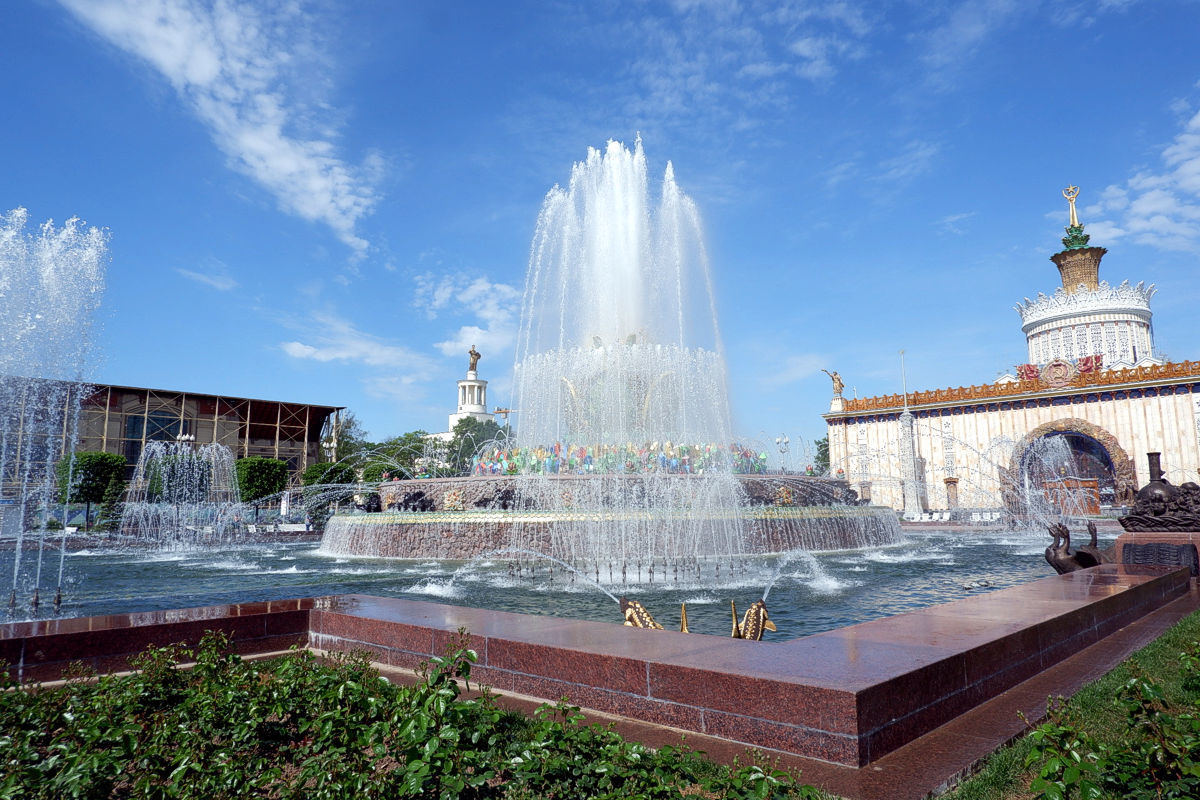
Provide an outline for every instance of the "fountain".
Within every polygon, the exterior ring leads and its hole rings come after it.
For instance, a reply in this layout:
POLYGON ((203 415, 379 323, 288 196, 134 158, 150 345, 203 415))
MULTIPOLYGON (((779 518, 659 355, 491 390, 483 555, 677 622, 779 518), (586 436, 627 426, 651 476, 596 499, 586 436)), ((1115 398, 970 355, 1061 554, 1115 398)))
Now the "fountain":
POLYGON ((537 552, 625 582, 670 572, 712 580, 738 572, 738 558, 749 553, 785 552, 796 548, 833 550, 896 542, 900 531, 891 511, 860 505, 845 481, 766 474, 762 457, 733 437, 724 359, 707 256, 696 206, 679 188, 668 162, 657 201, 652 203, 645 156, 639 139, 632 150, 614 141, 574 165, 568 186, 551 188, 537 220, 524 292, 514 374, 513 406, 520 417, 513 437, 481 447, 471 477, 428 481, 402 480, 381 485, 382 514, 333 517, 327 525, 322 550, 328 554, 462 559, 505 547, 537 552))
POLYGON ((148 443, 139 458, 129 489, 120 524, 121 535, 167 548, 184 548, 233 542, 243 531, 243 514, 232 451, 224 445, 213 443, 197 446, 187 441, 153 441, 148 443))
MULTIPOLYGON (((14 613, 24 584, 36 611, 43 574, 43 558, 47 545, 47 523, 58 498, 55 465, 61 453, 72 451, 91 340, 91 321, 103 289, 107 234, 72 217, 60 229, 47 221, 34 235, 24 232, 29 213, 19 208, 0 216, 0 539, 15 549, 9 608, 14 613), (22 557, 26 549, 35 549, 36 555, 27 562, 22 557)), ((62 562, 60 547, 57 588, 62 589, 62 562)))

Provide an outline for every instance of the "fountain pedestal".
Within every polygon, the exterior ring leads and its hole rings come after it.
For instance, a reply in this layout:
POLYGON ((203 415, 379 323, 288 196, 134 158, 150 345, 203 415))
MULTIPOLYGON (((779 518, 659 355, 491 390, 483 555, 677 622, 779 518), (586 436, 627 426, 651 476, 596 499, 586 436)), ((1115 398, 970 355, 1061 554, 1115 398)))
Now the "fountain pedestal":
POLYGON ((1200 577, 1200 569, 1198 565, 1200 550, 1200 531, 1139 531, 1122 533, 1116 540, 1115 548, 1119 564, 1154 564, 1170 566, 1186 566, 1190 569, 1192 578, 1200 577))

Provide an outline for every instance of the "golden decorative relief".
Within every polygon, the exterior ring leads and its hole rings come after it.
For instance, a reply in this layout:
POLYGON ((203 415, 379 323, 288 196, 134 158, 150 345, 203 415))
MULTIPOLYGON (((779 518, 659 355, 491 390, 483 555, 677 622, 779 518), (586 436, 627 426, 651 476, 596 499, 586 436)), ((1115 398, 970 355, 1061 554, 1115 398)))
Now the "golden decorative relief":
MULTIPOLYGON (((1077 374, 1060 388, 1090 389, 1180 378, 1200 377, 1200 361, 1184 361, 1151 366, 1077 374)), ((908 392, 908 406, 915 406, 946 403, 960 403, 1035 395, 1056 388, 1047 385, 1040 380, 1023 380, 1007 384, 991 384, 913 392, 908 392)), ((866 398, 845 399, 842 416, 871 411, 901 409, 904 405, 904 395, 893 394, 866 398)))

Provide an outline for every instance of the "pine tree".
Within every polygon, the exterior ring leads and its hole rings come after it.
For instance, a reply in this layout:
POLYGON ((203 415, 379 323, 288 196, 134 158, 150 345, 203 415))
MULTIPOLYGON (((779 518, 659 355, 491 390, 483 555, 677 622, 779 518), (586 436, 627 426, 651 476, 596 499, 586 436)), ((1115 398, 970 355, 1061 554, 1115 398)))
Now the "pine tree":
POLYGON ((101 520, 97 527, 103 530, 114 530, 118 528, 123 510, 123 498, 126 487, 126 483, 121 475, 114 473, 109 480, 104 493, 99 514, 101 520))

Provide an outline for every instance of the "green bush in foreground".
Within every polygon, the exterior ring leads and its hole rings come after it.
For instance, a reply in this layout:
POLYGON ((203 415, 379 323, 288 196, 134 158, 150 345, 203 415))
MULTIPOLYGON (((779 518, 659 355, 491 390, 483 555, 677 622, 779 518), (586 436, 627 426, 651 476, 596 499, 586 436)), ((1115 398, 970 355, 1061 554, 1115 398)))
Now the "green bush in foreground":
MULTIPOLYGON (((1178 798, 1182 800, 1200 797, 1200 702, 1194 697, 1182 707, 1169 703, 1162 687, 1139 673, 1132 675, 1117 692, 1115 702, 1124 715, 1123 735, 1118 742, 1100 741, 1074 723, 1062 705, 1051 708, 1048 721, 1032 731, 1032 746, 1025 763, 1039 765, 1039 772, 1030 787, 1039 799, 1058 800, 1065 798, 1178 798)), ((1181 655, 1183 688, 1194 691, 1200 681, 1200 644, 1194 643, 1181 655)))
POLYGON ((681 748, 650 749, 624 740, 609 728, 580 726, 578 708, 543 706, 532 720, 499 709, 491 696, 462 700, 456 678, 467 680, 476 654, 464 647, 430 663, 415 687, 394 686, 381 678, 361 655, 341 656, 324 665, 303 649, 273 660, 249 662, 226 652, 228 640, 210 632, 194 652, 178 645, 148 650, 136 659, 137 674, 94 678, 81 674, 59 687, 20 691, 0 668, 0 798, 368 798, 375 797, 528 799, 533 798, 818 798, 817 790, 797 785, 787 774, 757 765, 726 768, 681 748), (179 665, 194 660, 191 670, 179 665))

